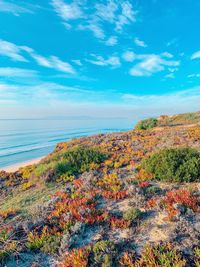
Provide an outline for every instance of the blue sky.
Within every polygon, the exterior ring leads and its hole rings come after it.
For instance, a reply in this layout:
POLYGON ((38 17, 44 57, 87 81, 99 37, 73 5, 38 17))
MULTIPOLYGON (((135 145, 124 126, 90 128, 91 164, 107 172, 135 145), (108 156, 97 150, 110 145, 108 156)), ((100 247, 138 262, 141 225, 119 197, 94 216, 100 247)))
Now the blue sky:
POLYGON ((14 118, 60 116, 128 117, 132 119, 153 116, 166 113, 174 113, 200 110, 200 22, 199 18, 200 0, 147 0, 122 1, 110 0, 95 1, 79 0, 48 0, 44 1, 30 0, 22 1, 0 0, 0 118, 14 118))

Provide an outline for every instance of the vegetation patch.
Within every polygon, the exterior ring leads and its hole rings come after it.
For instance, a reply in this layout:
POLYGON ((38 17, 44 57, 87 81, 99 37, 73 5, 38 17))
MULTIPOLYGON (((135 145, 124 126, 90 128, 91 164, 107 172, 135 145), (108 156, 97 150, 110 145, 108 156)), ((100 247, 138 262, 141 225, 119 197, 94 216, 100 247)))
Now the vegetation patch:
POLYGON ((200 153, 194 149, 188 148, 171 148, 169 149, 165 149, 159 152, 155 153, 148 158, 143 160, 141 165, 147 173, 150 173, 154 179, 163 181, 172 182, 192 182, 200 180, 200 153))
POLYGON ((200 212, 200 198, 199 196, 195 196, 195 194, 185 189, 178 189, 180 190, 171 191, 167 192, 162 202, 162 204, 164 207, 168 215, 169 220, 173 220, 175 216, 179 214, 180 211, 185 212, 186 212, 187 209, 191 209, 194 212, 200 212))
POLYGON ((139 218, 141 215, 141 211, 139 209, 135 208, 131 207, 133 208, 130 208, 123 213, 123 219, 130 222, 131 223, 138 219, 139 219, 139 218))
POLYGON ((49 171, 54 173, 54 178, 64 182, 71 181, 72 181, 75 176, 89 170, 93 169, 98 168, 103 161, 108 157, 107 155, 95 149, 91 148, 80 147, 76 147, 71 149, 64 153, 58 155, 53 158, 52 158, 51 162, 43 163, 39 165, 38 166, 35 170, 35 174, 39 176, 43 175, 48 174, 48 170, 49 171))
MULTIPOLYGON (((181 119, 174 116, 161 116, 158 120, 159 129, 153 130, 134 130, 123 133, 103 134, 80 138, 58 144, 54 152, 49 155, 38 164, 23 168, 14 173, 0 172, 0 266, 11 266, 11 261, 17 261, 12 266, 28 264, 24 258, 31 258, 31 263, 35 263, 41 266, 47 266, 51 263, 57 266, 82 267, 101 267, 122 266, 133 267, 184 266, 199 267, 200 256, 198 222, 200 209, 199 172, 200 125, 175 127, 181 119), (170 120, 173 124, 164 126, 175 126, 161 128, 161 120, 170 120), (184 148, 184 146, 190 146, 196 149, 184 148), (165 243, 171 240, 173 245, 165 243), (168 149, 157 151, 163 147, 168 149), (196 182, 188 184, 181 182, 196 182)), ((181 118, 193 124, 196 116, 188 115, 181 118)), ((150 129, 151 125, 142 128, 150 129)))
POLYGON ((146 130, 151 129, 157 126, 158 124, 158 120, 155 118, 148 118, 150 119, 145 119, 138 122, 135 127, 136 130, 146 130))
POLYGON ((3 260, 11 255, 15 252, 17 251, 17 242, 14 238, 14 234, 13 229, 11 226, 7 225, 0 225, 0 265, 3 260))
POLYGON ((155 245, 157 246, 146 245, 139 259, 138 260, 134 260, 134 259, 131 254, 130 254, 126 252, 121 259, 121 266, 126 266, 147 267, 159 267, 157 266, 169 267, 173 266, 182 267, 186 266, 186 261, 183 257, 178 251, 173 248, 171 244, 167 244, 163 245, 155 245))

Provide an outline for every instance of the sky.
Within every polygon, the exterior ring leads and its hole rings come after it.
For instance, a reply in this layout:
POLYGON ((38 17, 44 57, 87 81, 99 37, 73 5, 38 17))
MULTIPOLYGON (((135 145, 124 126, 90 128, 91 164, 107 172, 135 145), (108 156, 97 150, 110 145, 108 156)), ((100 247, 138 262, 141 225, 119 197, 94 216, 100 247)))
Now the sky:
POLYGON ((69 117, 125 118, 136 119, 155 116, 162 114, 169 114, 200 110, 200 0, 128 0, 100 0, 96 1, 86 0, 47 0, 43 1, 35 0, 0 0, 0 118, 24 118, 69 117))

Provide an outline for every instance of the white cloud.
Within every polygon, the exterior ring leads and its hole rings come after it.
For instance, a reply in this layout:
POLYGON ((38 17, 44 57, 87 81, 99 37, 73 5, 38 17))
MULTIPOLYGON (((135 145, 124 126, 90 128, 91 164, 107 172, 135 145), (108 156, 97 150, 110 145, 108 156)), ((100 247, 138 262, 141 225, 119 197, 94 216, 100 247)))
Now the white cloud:
POLYGON ((76 72, 72 65, 69 63, 65 62, 61 60, 57 57, 55 56, 45 57, 35 53, 31 53, 31 55, 36 61, 39 65, 45 67, 55 69, 59 71, 60 71, 71 74, 75 74, 76 72))
POLYGON ((52 66, 52 62, 50 61, 51 60, 40 55, 35 53, 34 51, 32 54, 31 52, 31 55, 35 60, 38 64, 39 65, 44 67, 51 68, 52 66))
POLYGON ((71 24, 67 23, 68 22, 63 22, 63 24, 67 30, 73 29, 72 28, 71 24))
POLYGON ((173 73, 179 70, 178 69, 177 67, 176 67, 171 67, 167 69, 172 73, 173 73))
POLYGON ((55 56, 43 57, 45 56, 40 55, 31 48, 27 46, 18 46, 13 43, 2 40, 0 40, 0 55, 9 57, 11 59, 15 61, 29 62, 28 61, 22 54, 22 52, 26 52, 30 56, 36 61, 38 65, 45 67, 54 69, 63 72, 71 74, 75 74, 76 72, 72 65, 70 63, 62 61, 62 60, 55 56))
POLYGON ((110 66, 116 68, 120 66, 121 65, 119 57, 115 56, 112 56, 107 59, 105 59, 101 56, 93 55, 93 54, 91 55, 95 58, 92 60, 86 60, 92 64, 100 66, 110 66))
POLYGON ((147 46, 144 41, 140 40, 139 38, 135 38, 134 41, 135 44, 140 47, 145 47, 143 48, 147 47, 147 46))
POLYGON ((170 74, 166 74, 165 77, 166 78, 174 79, 175 77, 174 73, 168 73, 170 74))
POLYGON ((51 2, 54 8, 58 15, 59 16, 64 20, 66 21, 78 19, 82 17, 83 16, 82 12, 80 8, 76 2, 73 2, 70 4, 65 3, 63 0, 52 0, 52 2, 51 2))
POLYGON ((82 66, 83 65, 81 61, 76 59, 77 60, 73 59, 75 60, 72 60, 72 62, 79 66, 82 66))
POLYGON ((134 52, 130 51, 127 51, 123 53, 122 57, 125 61, 129 62, 133 62, 136 58, 136 54, 134 52))
POLYGON ((200 51, 195 52, 194 54, 192 54, 191 58, 192 60, 197 59, 199 59, 200 57, 200 51))
POLYGON ((79 25, 78 28, 80 30, 89 30, 93 33, 95 37, 99 39, 103 39, 105 38, 105 34, 103 30, 96 22, 91 21, 87 24, 89 25, 79 25))
POLYGON ((109 22, 112 23, 116 22, 115 21, 115 12, 117 11, 118 7, 117 3, 114 2, 116 1, 111 0, 109 2, 108 0, 106 4, 104 4, 100 3, 96 4, 95 9, 96 7, 96 14, 99 18, 109 22))
MULTIPOLYGON (((51 2, 57 14, 62 20, 67 29, 71 29, 71 20, 76 20, 76 29, 81 30, 89 30, 93 33, 96 38, 101 39, 106 39, 106 27, 105 22, 114 25, 115 30, 118 32, 122 31, 123 27, 131 23, 131 22, 135 22, 136 18, 135 17, 136 13, 133 9, 131 2, 127 1, 107 0, 103 3, 98 3, 92 6, 89 0, 81 1, 73 0, 70 4, 63 0, 52 0, 51 2)), ((110 41, 111 45, 117 44, 115 39, 110 41)))
POLYGON ((105 43, 105 44, 109 46, 113 46, 117 44, 118 42, 118 40, 116 36, 112 36, 109 38, 108 39, 105 43))
POLYGON ((29 9, 25 7, 23 7, 12 2, 4 0, 0 0, 0 12, 11 13, 16 16, 20 15, 22 13, 31 13, 33 12, 29 9))
POLYGON ((164 57, 171 58, 173 58, 173 55, 171 53, 167 52, 163 52, 161 55, 164 57))
POLYGON ((23 50, 21 47, 14 44, 13 43, 2 40, 0 40, 0 55, 8 57, 13 60, 16 61, 18 61, 27 62, 27 61, 23 55, 21 55, 21 53, 23 50))
POLYGON ((122 3, 121 6, 122 11, 117 20, 116 25, 116 29, 117 31, 121 31, 124 25, 129 24, 131 23, 129 22, 135 22, 136 20, 136 16, 135 18, 136 13, 133 9, 133 8, 132 4, 128 1, 126 1, 122 3))
POLYGON ((61 71, 72 74, 75 74, 76 72, 71 64, 63 61, 59 59, 59 58, 55 56, 51 56, 50 59, 50 60, 52 63, 53 68, 54 68, 61 71))
POLYGON ((197 74, 191 74, 186 77, 190 78, 200 78, 200 73, 195 73, 197 74))
POLYGON ((133 67, 130 71, 130 75, 135 76, 150 76, 153 74, 164 70, 166 66, 175 67, 179 66, 181 62, 177 61, 167 60, 162 57, 162 56, 154 54, 149 54, 151 55, 140 55, 137 57, 143 59, 133 67))
POLYGON ((3 68, 0 68, 0 76, 5 77, 30 77, 35 76, 37 75, 37 71, 33 70, 18 68, 4 67, 6 68, 1 67, 3 68))
POLYGON ((166 46, 167 44, 167 47, 174 45, 176 45, 178 41, 178 40, 179 39, 175 38, 173 39, 168 42, 167 42, 166 46))

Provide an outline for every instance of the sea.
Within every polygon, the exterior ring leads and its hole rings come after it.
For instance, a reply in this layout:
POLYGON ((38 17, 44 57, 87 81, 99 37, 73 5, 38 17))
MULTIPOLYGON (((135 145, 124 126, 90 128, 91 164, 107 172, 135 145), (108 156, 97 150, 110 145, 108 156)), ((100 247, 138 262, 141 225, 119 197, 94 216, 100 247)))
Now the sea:
POLYGON ((72 139, 95 134, 104 133, 119 132, 128 130, 133 127, 133 121, 126 119, 30 119, 32 120, 24 119, 17 119, 1 120, 0 118, 0 169, 6 167, 11 166, 28 161, 44 156, 53 151, 57 143, 70 140, 72 139))

